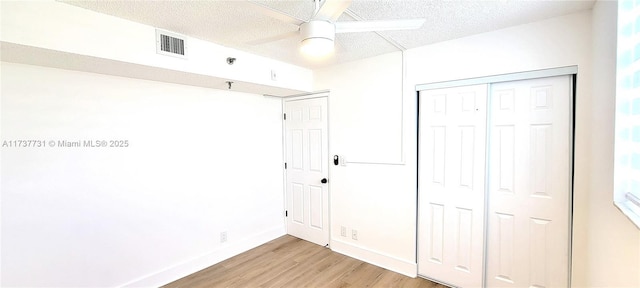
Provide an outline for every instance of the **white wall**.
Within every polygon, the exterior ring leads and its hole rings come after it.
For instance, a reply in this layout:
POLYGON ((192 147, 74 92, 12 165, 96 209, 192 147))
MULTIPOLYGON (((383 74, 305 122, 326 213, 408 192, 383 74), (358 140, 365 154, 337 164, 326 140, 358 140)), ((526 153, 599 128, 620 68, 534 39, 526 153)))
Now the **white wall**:
MULTIPOLYGON (((416 112, 405 106, 407 113, 403 114, 402 98, 402 57, 399 52, 314 71, 317 90, 331 89, 329 104, 329 138, 330 155, 339 155, 348 161, 383 163, 390 164, 374 164, 348 163, 344 166, 330 166, 331 220, 331 246, 333 250, 409 275, 416 275, 415 256, 416 195, 415 188, 416 178, 415 125, 408 125, 402 131, 403 115, 411 115, 416 112), (403 149, 407 149, 406 160, 408 165, 398 165, 402 159, 403 149), (358 230, 358 241, 350 238, 352 229, 358 230), (341 226, 347 227, 347 237, 340 237, 341 226), (410 135, 402 146, 402 133, 410 135)), ((409 94, 405 98, 409 103, 415 99, 409 94)))
POLYGON ((640 287, 640 231, 614 206, 612 194, 613 188, 613 170, 614 156, 613 149, 616 76, 616 58, 617 6, 615 1, 610 2, 597 2, 593 9, 593 80, 592 91, 593 95, 591 116, 589 122, 591 135, 590 140, 591 144, 590 163, 591 174, 588 213, 588 282, 591 287, 640 287))
POLYGON ((0 41, 2 46, 1 103, 2 140, 38 139, 53 140, 126 139, 132 146, 121 149, 48 148, 44 150, 2 148, 1 174, 2 212, 0 286, 157 286, 172 281, 284 234, 283 199, 281 100, 256 95, 273 92, 285 95, 311 90, 313 74, 311 70, 188 37, 188 60, 155 54, 155 28, 50 0, 37 1, 0 1, 0 41), (254 95, 226 91, 226 80, 234 80, 233 91, 251 91, 254 95), (228 243, 220 245, 220 234, 228 231, 228 243), (227 65, 225 57, 237 57, 236 65, 227 65), (42 66, 98 73, 102 75, 46 68, 42 66), (272 69, 278 73, 277 82, 270 79, 272 69), (164 82, 137 80, 133 78, 157 80, 164 82), (39 67, 11 63, 35 64, 39 67))
POLYGON ((2 148, 1 175, 2 279, 1 286, 104 287, 125 285, 158 286, 213 264, 221 260, 284 234, 281 111, 281 100, 256 95, 2 62, 1 66, 2 140, 129 140, 128 148, 2 148), (220 234, 228 231, 228 243, 220 244, 220 234))
POLYGON ((316 89, 340 87, 343 97, 332 97, 331 123, 339 123, 338 127, 331 127, 331 136, 336 138, 332 142, 333 149, 336 153, 348 156, 345 161, 356 162, 397 163, 402 161, 402 93, 402 56, 399 52, 358 61, 358 65, 347 64, 331 66, 315 77, 316 89), (333 77, 334 72, 339 73, 341 77, 333 77), (379 73, 370 73, 375 70, 379 73))
MULTIPOLYGON (((412 49, 405 52, 406 66, 405 96, 402 110, 395 108, 402 98, 397 89, 400 81, 396 79, 402 62, 398 53, 345 64, 315 71, 316 80, 315 89, 331 89, 330 104, 331 154, 343 154, 349 160, 348 147, 365 139, 378 139, 379 135, 389 135, 388 140, 367 142, 367 151, 380 151, 384 155, 397 155, 401 149, 387 150, 395 143, 400 132, 404 135, 403 147, 406 161, 404 165, 363 165, 331 166, 332 247, 340 252, 364 259, 409 275, 417 273, 408 263, 415 263, 415 232, 412 228, 416 221, 416 108, 415 85, 420 84, 558 67, 578 65, 576 112, 576 128, 573 241, 573 264, 572 285, 576 287, 611 284, 622 286, 639 286, 638 273, 621 275, 614 272, 619 267, 627 267, 627 272, 638 271, 638 233, 613 210, 610 182, 599 188, 594 182, 610 181, 610 172, 611 142, 605 139, 613 128, 611 123, 594 126, 604 111, 611 122, 612 97, 606 94, 594 96, 593 91, 599 91, 595 85, 606 71, 593 75, 592 63, 601 56, 598 52, 604 40, 601 33, 592 38, 592 24, 595 31, 610 30, 612 18, 610 12, 599 12, 599 5, 592 20, 591 10, 565 16, 412 49), (340 225, 359 230, 359 240, 340 237, 340 225), (611 214, 610 219, 617 222, 605 228, 608 233, 600 233, 605 224, 594 226, 602 213, 611 214), (382 126, 375 130, 357 129, 370 121, 377 123, 382 119, 397 124, 382 126), (405 118, 403 131, 396 122, 399 117, 405 118), (386 105, 391 107, 383 112, 377 108, 386 105), (628 254, 615 261, 623 252, 628 254), (389 81, 378 81, 382 77, 389 81)), ((377 152, 369 152, 368 157, 373 160, 380 157, 377 152)))

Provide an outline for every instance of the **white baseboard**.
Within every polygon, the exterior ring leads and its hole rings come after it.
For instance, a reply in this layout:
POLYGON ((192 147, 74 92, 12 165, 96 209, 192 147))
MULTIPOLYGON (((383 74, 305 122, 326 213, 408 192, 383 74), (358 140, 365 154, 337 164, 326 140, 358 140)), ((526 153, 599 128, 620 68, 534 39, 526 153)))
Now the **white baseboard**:
POLYGON ((122 287, 159 287, 189 275, 227 259, 249 250, 286 234, 285 226, 281 226, 252 235, 242 240, 222 246, 215 250, 190 260, 183 262, 162 270, 139 278, 119 286, 122 287))
POLYGON ((417 264, 412 262, 401 259, 391 256, 346 242, 340 240, 332 239, 331 242, 331 249, 336 252, 384 268, 413 278, 417 277, 417 264))

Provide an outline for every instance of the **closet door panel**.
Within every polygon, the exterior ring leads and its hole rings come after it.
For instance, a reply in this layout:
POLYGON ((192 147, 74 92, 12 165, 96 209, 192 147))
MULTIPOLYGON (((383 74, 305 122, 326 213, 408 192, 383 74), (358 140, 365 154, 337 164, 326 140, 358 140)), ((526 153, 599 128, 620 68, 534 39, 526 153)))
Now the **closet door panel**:
POLYGON ((564 287, 568 285, 570 214, 569 216, 571 145, 571 76, 552 77, 492 84, 490 91, 489 164, 487 272, 487 287, 564 287))
POLYGON ((419 185, 418 272, 422 276, 460 287, 477 287, 482 286, 483 273, 484 225, 486 114, 487 85, 470 86, 423 91, 420 92, 419 171, 419 185))

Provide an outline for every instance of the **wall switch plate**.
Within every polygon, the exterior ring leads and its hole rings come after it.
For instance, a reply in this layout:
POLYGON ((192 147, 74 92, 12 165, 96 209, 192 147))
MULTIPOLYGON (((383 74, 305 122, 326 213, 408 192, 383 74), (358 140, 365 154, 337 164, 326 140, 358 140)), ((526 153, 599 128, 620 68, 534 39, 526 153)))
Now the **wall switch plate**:
POLYGON ((277 81, 277 74, 275 70, 271 70, 271 80, 273 81, 277 81))
POLYGON ((345 226, 341 226, 341 236, 343 237, 347 237, 347 230, 345 226))
POLYGON ((352 230, 352 239, 354 240, 358 240, 358 235, 357 230, 353 229, 355 230, 352 230))
POLYGON ((227 232, 225 231, 226 232, 221 232, 220 235, 220 243, 224 243, 227 242, 227 232))

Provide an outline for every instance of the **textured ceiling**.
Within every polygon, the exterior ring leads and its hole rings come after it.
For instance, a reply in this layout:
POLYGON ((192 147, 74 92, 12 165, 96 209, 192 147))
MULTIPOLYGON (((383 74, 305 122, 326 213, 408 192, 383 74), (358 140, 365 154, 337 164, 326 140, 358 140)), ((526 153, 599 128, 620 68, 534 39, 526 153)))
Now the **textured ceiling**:
POLYGON ((315 5, 312 0, 274 0, 252 1, 234 0, 166 1, 62 0, 62 2, 208 41, 301 66, 315 68, 356 60, 399 50, 398 46, 390 44, 386 38, 406 49, 531 22, 591 9, 594 0, 563 1, 515 0, 485 1, 394 0, 353 0, 348 10, 338 21, 352 21, 356 18, 367 20, 378 20, 412 18, 426 18, 426 23, 419 30, 336 34, 336 51, 330 58, 321 60, 309 60, 299 53, 299 39, 293 37, 263 44, 251 45, 246 42, 297 31, 299 27, 264 15, 256 2, 305 21, 311 18, 315 5))

